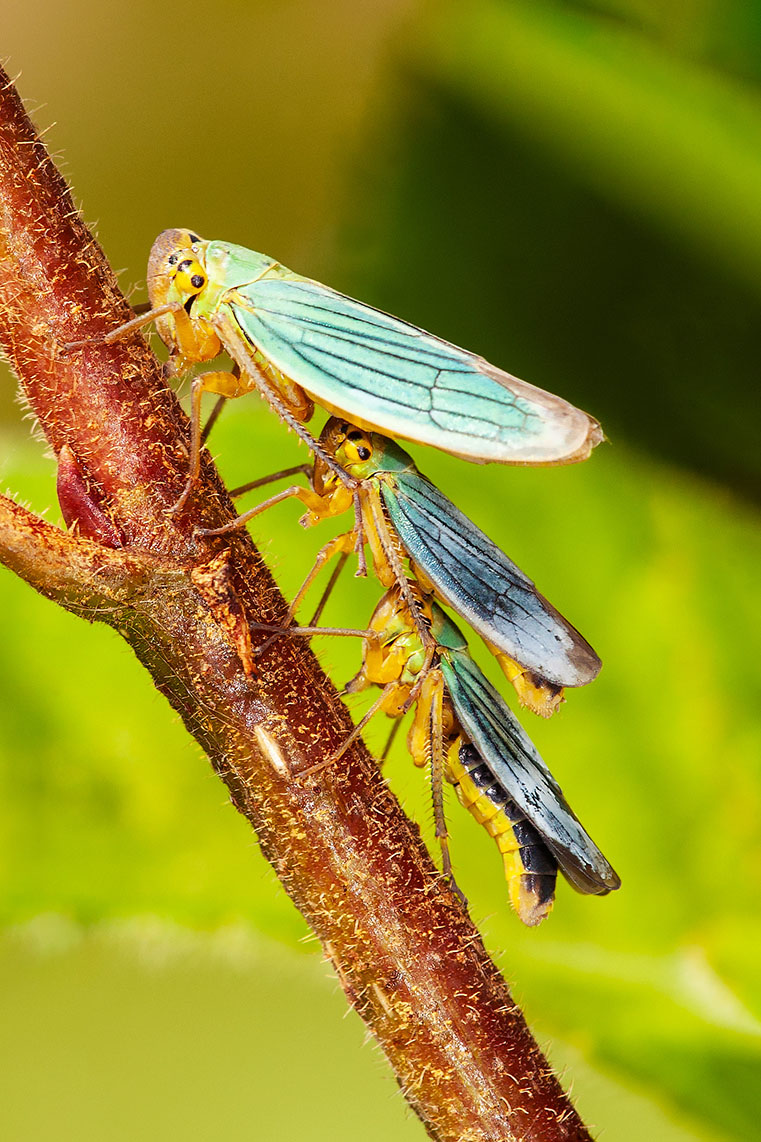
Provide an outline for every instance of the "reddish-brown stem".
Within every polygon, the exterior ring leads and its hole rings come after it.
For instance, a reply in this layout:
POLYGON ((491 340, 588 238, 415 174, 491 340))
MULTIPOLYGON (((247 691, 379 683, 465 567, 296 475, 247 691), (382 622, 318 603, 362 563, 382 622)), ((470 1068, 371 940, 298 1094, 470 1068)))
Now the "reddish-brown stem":
POLYGON ((590 1138, 537 1047, 473 926, 434 868, 416 830, 401 811, 361 743, 355 743, 338 765, 304 781, 293 778, 338 749, 351 727, 347 713, 302 639, 284 639, 257 660, 254 622, 283 623, 288 609, 245 532, 198 542, 193 529, 220 527, 235 511, 206 455, 199 484, 181 514, 166 514, 185 486, 188 461, 187 421, 140 335, 62 355, 62 345, 105 334, 131 315, 102 253, 77 215, 63 181, 47 155, 7 78, 0 73, 0 339, 61 466, 59 489, 65 518, 76 527, 65 534, 6 500, 0 500, 0 560, 49 598, 90 619, 99 618, 121 632, 209 756, 236 805, 257 831, 264 852, 331 958, 347 996, 381 1043, 405 1093, 433 1139, 577 1141, 590 1138))

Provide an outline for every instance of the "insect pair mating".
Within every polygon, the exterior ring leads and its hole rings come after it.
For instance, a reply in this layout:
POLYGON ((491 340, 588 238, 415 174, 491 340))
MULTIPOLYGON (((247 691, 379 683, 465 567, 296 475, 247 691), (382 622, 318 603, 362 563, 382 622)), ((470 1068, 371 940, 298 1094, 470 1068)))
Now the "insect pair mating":
MULTIPOLYGON (((372 618, 365 643, 362 671, 346 689, 354 692, 374 683, 385 689, 342 748, 341 753, 376 711, 400 718, 414 702, 416 712, 407 742, 416 765, 430 765, 433 780, 435 825, 447 871, 449 864, 441 790, 443 776, 455 784, 460 799, 494 836, 502 851, 512 904, 524 923, 536 924, 548 913, 557 867, 580 892, 604 894, 619 886, 619 878, 571 811, 559 787, 506 703, 470 657, 466 639, 439 606, 438 599, 458 611, 485 640, 524 706, 547 718, 562 701, 564 688, 586 684, 597 675, 601 661, 576 629, 538 592, 532 581, 423 474, 397 443, 331 417, 321 434, 320 444, 358 484, 363 535, 368 540, 376 576, 387 589, 372 618), (398 568, 408 560, 411 576, 398 568)), ((309 510, 302 520, 306 526, 348 510, 352 499, 336 476, 316 458, 309 488, 296 484, 240 516, 234 527, 286 498, 298 498, 309 510)), ((318 571, 332 555, 350 553, 357 543, 354 529, 326 543, 294 599, 292 615, 318 571)), ((317 634, 321 628, 295 628, 294 633, 317 634)))
POLYGON ((113 341, 152 319, 170 351, 175 372, 227 350, 234 363, 233 371, 205 373, 192 386, 190 469, 187 485, 174 510, 182 509, 198 476, 201 447, 201 395, 208 390, 229 398, 257 388, 316 455, 309 488, 292 486, 241 517, 232 527, 291 495, 305 502, 309 524, 355 507, 355 528, 326 546, 294 601, 291 614, 319 568, 331 555, 370 546, 376 573, 387 593, 374 614, 356 689, 375 682, 386 686, 376 706, 396 715, 417 703, 409 743, 416 763, 432 763, 437 831, 448 863, 440 786, 443 774, 456 785, 459 797, 498 840, 510 877, 512 903, 525 923, 538 923, 551 906, 557 867, 579 891, 601 894, 619 886, 618 878, 567 806, 561 791, 505 703, 470 658, 464 638, 439 607, 437 599, 452 607, 485 639, 524 704, 546 717, 556 708, 565 686, 583 685, 595 678, 601 663, 588 643, 536 590, 532 582, 416 468, 409 455, 379 431, 433 445, 466 459, 517 464, 563 464, 585 459, 603 436, 596 421, 571 405, 492 366, 479 357, 285 269, 271 259, 231 244, 203 241, 189 231, 165 231, 154 244, 147 272, 152 311, 108 335, 113 341), (313 416, 314 402, 348 420, 331 418, 317 441, 303 425, 313 416))

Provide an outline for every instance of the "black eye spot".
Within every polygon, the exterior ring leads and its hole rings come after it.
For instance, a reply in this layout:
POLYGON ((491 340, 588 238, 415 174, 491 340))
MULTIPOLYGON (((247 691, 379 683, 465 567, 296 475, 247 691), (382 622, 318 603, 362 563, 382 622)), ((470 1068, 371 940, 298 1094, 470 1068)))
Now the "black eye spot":
POLYGON ((168 265, 172 266, 176 265, 178 260, 178 254, 172 254, 168 259, 168 265))
POLYGON ((347 434, 347 439, 354 441, 362 439, 363 433, 359 430, 355 429, 347 434))
POLYGON ((196 235, 192 233, 188 235, 191 242, 192 243, 197 243, 201 241, 199 237, 196 235))
POLYGON ((357 450, 359 459, 363 461, 370 459, 371 455, 371 450, 366 447, 361 447, 357 450))
POLYGON ((194 288, 200 289, 204 286, 205 282, 205 278, 200 274, 196 274, 191 277, 191 283, 194 288))

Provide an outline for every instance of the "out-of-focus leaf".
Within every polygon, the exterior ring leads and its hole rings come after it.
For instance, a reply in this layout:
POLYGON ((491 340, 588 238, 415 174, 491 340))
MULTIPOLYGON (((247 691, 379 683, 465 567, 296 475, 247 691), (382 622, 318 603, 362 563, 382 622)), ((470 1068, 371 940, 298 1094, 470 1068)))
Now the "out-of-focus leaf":
MULTIPOLYGON (((101 925, 85 933, 60 916, 41 916, 0 939, 0 1052, 4 1060, 4 1096, 0 1116, 5 1136, 24 1142, 53 1137, 59 1142, 108 1137, 113 1142, 180 1136, 187 1142, 203 1142, 222 1133, 227 1142, 249 1141, 254 1121, 256 1137, 321 1140, 421 1139, 422 1128, 397 1095, 391 1074, 379 1061, 369 1061, 364 1029, 327 972, 314 956, 305 957, 234 924, 200 935, 148 917, 101 925), (298 1104, 272 1096, 284 1083, 299 1086, 298 1104), (47 1099, 34 1096, 39 1075, 44 1073, 47 1099)), ((552 1053, 556 1064, 574 1075, 574 1099, 590 1124, 615 1123, 616 1142, 639 1142, 647 1136, 662 1142, 717 1142, 717 1134, 700 1131, 638 1091, 632 1090, 592 1067, 579 1050, 553 1036, 552 1053)))
POLYGON ((339 285, 482 354, 499 365, 569 398, 599 417, 613 441, 627 440, 761 499, 761 453, 754 407, 758 386, 757 345, 761 314, 761 264, 753 227, 761 233, 761 105, 755 92, 692 62, 676 59, 654 39, 577 10, 538 2, 434 7, 404 50, 408 67, 395 99, 388 97, 350 200, 354 225, 342 243, 339 285))
POLYGON ((439 17, 426 25, 418 59, 421 67, 456 87, 485 114, 521 127, 559 155, 563 163, 636 212, 650 214, 672 234, 679 234, 744 273, 756 288, 761 280, 761 108, 757 97, 730 80, 679 59, 630 29, 597 20, 566 5, 534 0, 479 0, 471 5, 439 4, 439 17))

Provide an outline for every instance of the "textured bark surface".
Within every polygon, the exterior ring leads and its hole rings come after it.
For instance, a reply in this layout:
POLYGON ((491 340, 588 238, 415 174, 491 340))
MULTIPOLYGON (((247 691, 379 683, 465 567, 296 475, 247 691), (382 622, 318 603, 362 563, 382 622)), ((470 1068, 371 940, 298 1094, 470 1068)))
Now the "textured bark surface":
POLYGON ((264 564, 245 533, 201 542, 193 538, 194 527, 215 527, 233 517, 232 504, 206 455, 200 483, 179 517, 165 514, 184 486, 187 468, 187 421, 141 336, 65 356, 60 349, 71 341, 104 334, 132 315, 104 256, 84 225, 8 79, 0 71, 0 342, 59 461, 58 493, 70 531, 64 533, 4 498, 0 499, 0 560, 40 592, 83 617, 106 622, 122 634, 203 749, 238 807, 257 832, 263 851, 330 957, 348 998, 383 1046, 406 1096, 433 1138, 451 1140, 578 1140, 590 1138, 530 1034, 470 920, 437 873, 414 826, 405 817, 361 742, 348 751, 341 764, 299 781, 298 773, 319 763, 343 741, 351 725, 349 715, 303 640, 279 640, 259 659, 252 658, 251 622, 282 622, 286 608, 264 564))

